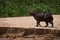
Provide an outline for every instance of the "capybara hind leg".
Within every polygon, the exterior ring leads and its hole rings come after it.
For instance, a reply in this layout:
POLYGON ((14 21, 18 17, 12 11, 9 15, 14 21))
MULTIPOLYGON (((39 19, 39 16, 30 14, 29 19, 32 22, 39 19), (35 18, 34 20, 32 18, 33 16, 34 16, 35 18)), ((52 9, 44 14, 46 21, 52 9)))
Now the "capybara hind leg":
POLYGON ((53 22, 50 22, 50 23, 52 26, 53 28, 53 22))
POLYGON ((48 26, 48 22, 45 22, 46 24, 45 28, 46 27, 48 26))

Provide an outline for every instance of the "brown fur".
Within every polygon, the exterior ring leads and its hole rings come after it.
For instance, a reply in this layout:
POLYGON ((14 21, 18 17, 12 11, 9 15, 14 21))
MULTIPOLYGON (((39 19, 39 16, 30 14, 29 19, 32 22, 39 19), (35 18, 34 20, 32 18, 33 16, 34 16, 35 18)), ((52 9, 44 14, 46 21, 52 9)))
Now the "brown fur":
POLYGON ((47 24, 46 25, 45 27, 49 26, 48 25, 49 22, 52 26, 53 28, 53 17, 51 13, 52 12, 47 12, 43 13, 39 12, 31 12, 30 15, 32 15, 36 21, 37 22, 36 26, 38 27, 39 24, 41 27, 40 22, 43 21, 47 24))

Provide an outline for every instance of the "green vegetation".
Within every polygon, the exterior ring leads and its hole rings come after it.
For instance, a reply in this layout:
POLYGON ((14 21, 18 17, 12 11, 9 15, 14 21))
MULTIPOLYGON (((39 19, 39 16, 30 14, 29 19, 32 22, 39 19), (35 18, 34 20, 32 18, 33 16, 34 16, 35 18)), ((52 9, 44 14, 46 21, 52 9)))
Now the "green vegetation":
POLYGON ((22 16, 26 16, 30 11, 34 10, 43 11, 47 11, 48 8, 53 14, 60 14, 60 0, 0 0, 0 17, 11 17, 22 16))

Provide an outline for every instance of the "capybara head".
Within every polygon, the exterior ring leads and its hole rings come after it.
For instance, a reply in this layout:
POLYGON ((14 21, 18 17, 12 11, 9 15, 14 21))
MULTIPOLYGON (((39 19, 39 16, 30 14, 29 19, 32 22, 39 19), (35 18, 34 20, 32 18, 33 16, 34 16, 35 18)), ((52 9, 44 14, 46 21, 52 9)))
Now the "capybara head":
POLYGON ((35 16, 37 14, 36 11, 33 11, 29 13, 31 16, 35 16))

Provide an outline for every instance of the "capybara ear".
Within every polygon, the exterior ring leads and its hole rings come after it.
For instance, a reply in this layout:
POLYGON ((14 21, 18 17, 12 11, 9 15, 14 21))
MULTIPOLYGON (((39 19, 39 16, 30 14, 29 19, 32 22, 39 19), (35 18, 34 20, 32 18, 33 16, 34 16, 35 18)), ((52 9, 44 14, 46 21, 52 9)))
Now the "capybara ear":
POLYGON ((30 15, 32 15, 31 11, 29 14, 30 15))

